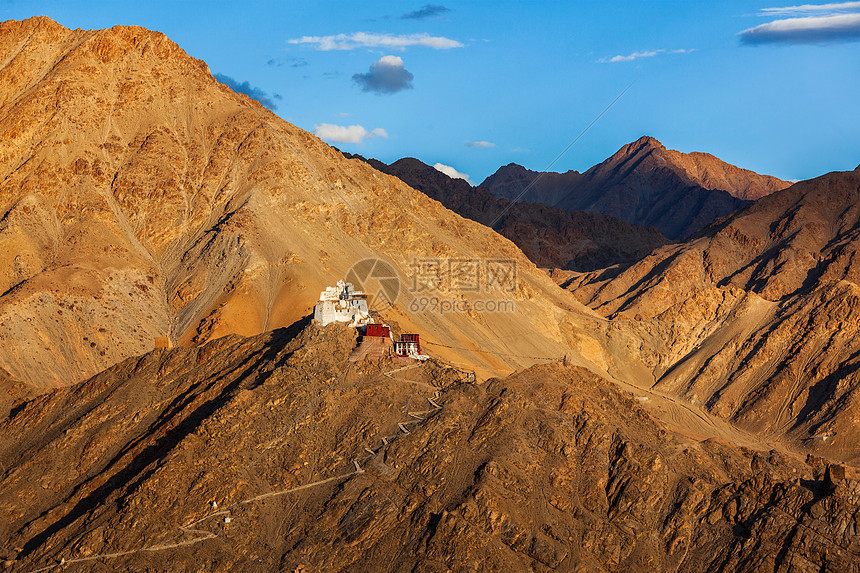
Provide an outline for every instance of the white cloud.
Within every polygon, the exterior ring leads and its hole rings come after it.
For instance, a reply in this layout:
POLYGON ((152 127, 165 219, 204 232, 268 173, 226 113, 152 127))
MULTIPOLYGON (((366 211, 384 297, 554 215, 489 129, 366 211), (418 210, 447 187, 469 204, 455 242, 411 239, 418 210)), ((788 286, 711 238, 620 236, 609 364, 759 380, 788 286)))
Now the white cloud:
POLYGON ((493 143, 488 141, 467 141, 463 143, 466 147, 485 148, 491 148, 497 146, 493 143))
POLYGON ((431 36, 427 33, 403 35, 383 34, 373 34, 362 32, 348 34, 341 34, 326 36, 307 36, 287 40, 291 44, 306 44, 315 45, 316 49, 321 51, 340 50, 351 50, 361 48, 379 48, 404 50, 408 47, 415 46, 428 47, 434 49, 448 49, 464 47, 462 43, 449 38, 438 36, 431 36))
POLYGON ((761 9, 761 12, 768 15, 782 15, 805 14, 825 12, 833 13, 848 10, 856 10, 860 9, 860 2, 855 1, 848 2, 821 4, 817 5, 811 4, 807 4, 794 6, 767 8, 761 9))
POLYGON ((675 49, 671 50, 661 49, 656 50, 650 50, 634 52, 627 55, 619 55, 609 58, 603 58, 597 61, 601 63, 613 63, 633 61, 639 59, 653 57, 662 54, 679 54, 690 53, 696 50, 692 49, 675 49))
POLYGON ((314 126, 314 134, 318 137, 324 140, 337 143, 347 143, 360 144, 365 140, 379 137, 384 138, 388 138, 387 132, 381 128, 376 128, 370 131, 366 130, 363 126, 359 125, 342 126, 334 124, 322 123, 314 126))
POLYGON ((398 67, 402 68, 404 65, 403 59, 401 57, 392 55, 387 55, 380 58, 377 63, 381 65, 392 67, 398 67))
POLYGON ((634 52, 630 54, 625 56, 621 55, 617 55, 607 60, 601 60, 603 61, 611 63, 630 61, 642 58, 652 57, 658 54, 658 51, 652 51, 648 51, 634 52))
POLYGON ((783 43, 794 44, 825 43, 841 41, 860 41, 860 13, 853 14, 839 14, 781 19, 770 22, 742 31, 738 35, 743 43, 754 45, 768 43, 783 43))
POLYGON ((454 168, 450 166, 441 163, 437 163, 433 165, 435 169, 452 178, 465 180, 467 182, 471 185, 472 183, 468 175, 464 173, 459 172, 454 168))

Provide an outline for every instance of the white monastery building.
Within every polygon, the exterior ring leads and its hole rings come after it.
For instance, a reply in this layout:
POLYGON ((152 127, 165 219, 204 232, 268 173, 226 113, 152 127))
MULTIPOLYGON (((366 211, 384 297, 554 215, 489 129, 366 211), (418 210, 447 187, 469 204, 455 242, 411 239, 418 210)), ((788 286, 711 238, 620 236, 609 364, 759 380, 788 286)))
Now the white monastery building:
POLYGON ((367 324, 370 320, 370 315, 367 303, 367 296, 364 292, 355 290, 353 284, 340 280, 335 287, 328 287, 321 293, 319 301, 315 304, 314 319, 322 325, 327 325, 334 322, 347 323, 353 327, 367 324))

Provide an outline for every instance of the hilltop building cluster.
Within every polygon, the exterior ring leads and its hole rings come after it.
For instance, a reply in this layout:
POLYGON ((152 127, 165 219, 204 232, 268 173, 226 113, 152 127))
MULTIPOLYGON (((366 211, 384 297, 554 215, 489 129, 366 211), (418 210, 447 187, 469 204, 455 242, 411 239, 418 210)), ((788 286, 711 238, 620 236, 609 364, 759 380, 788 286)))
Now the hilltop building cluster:
POLYGON ((363 338, 360 346, 375 340, 390 343, 393 355, 425 361, 429 356, 422 354, 419 333, 404 333, 397 339, 389 326, 383 323, 369 310, 366 293, 355 289, 353 284, 340 279, 335 287, 328 287, 322 292, 314 310, 314 320, 324 326, 335 322, 348 324, 350 327, 358 329, 363 338))

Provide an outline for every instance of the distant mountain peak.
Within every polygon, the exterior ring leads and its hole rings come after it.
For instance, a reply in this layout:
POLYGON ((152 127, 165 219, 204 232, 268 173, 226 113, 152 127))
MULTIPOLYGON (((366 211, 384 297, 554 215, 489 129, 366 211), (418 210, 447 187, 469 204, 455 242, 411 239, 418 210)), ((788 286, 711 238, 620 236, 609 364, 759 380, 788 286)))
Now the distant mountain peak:
MULTIPOLYGON (((490 227, 516 244, 538 267, 559 268, 577 271, 592 270, 618 264, 628 264, 667 242, 666 238, 655 229, 635 226, 611 216, 578 212, 567 212, 544 205, 510 201, 494 196, 486 186, 474 187, 462 179, 453 178, 420 160, 406 157, 388 165, 373 159, 362 159, 381 171, 399 178, 413 188, 419 190, 458 214, 490 227)), ((533 181, 538 174, 516 164, 509 164, 499 170, 530 177, 533 181)), ((547 177, 565 177, 568 175, 548 173, 547 177)), ((516 187, 519 194, 523 189, 516 187)))
POLYGON ((631 143, 623 147, 619 152, 623 151, 626 149, 640 150, 649 148, 665 150, 666 148, 660 141, 653 137, 649 136, 643 136, 631 143))
POLYGON ((575 171, 564 173, 547 172, 539 174, 513 163, 504 166, 482 183, 499 198, 556 206, 566 211, 580 210, 614 216, 633 224, 657 226, 670 239, 681 238, 701 228, 717 217, 725 216, 751 201, 787 187, 791 183, 728 164, 707 153, 685 153, 668 149, 653 136, 644 136, 623 146, 608 159, 581 174, 575 171))

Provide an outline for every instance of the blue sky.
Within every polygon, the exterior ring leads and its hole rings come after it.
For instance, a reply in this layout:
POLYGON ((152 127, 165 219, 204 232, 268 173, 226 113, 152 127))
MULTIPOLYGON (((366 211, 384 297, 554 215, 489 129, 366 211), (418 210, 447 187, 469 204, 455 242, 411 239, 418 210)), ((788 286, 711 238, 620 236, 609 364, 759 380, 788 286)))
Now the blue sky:
POLYGON ((625 94, 551 167, 553 171, 584 170, 642 135, 651 135, 673 150, 709 152, 733 164, 786 179, 806 179, 829 171, 854 169, 860 160, 860 2, 796 5, 790 3, 737 1, 579 2, 347 2, 295 1, 238 3, 185 1, 109 2, 0 0, 0 20, 46 15, 71 28, 99 28, 128 23, 162 31, 193 56, 205 60, 214 74, 261 99, 282 117, 342 149, 390 162, 406 155, 452 167, 478 183, 502 165, 515 161, 537 171, 544 169, 627 87, 625 94))

